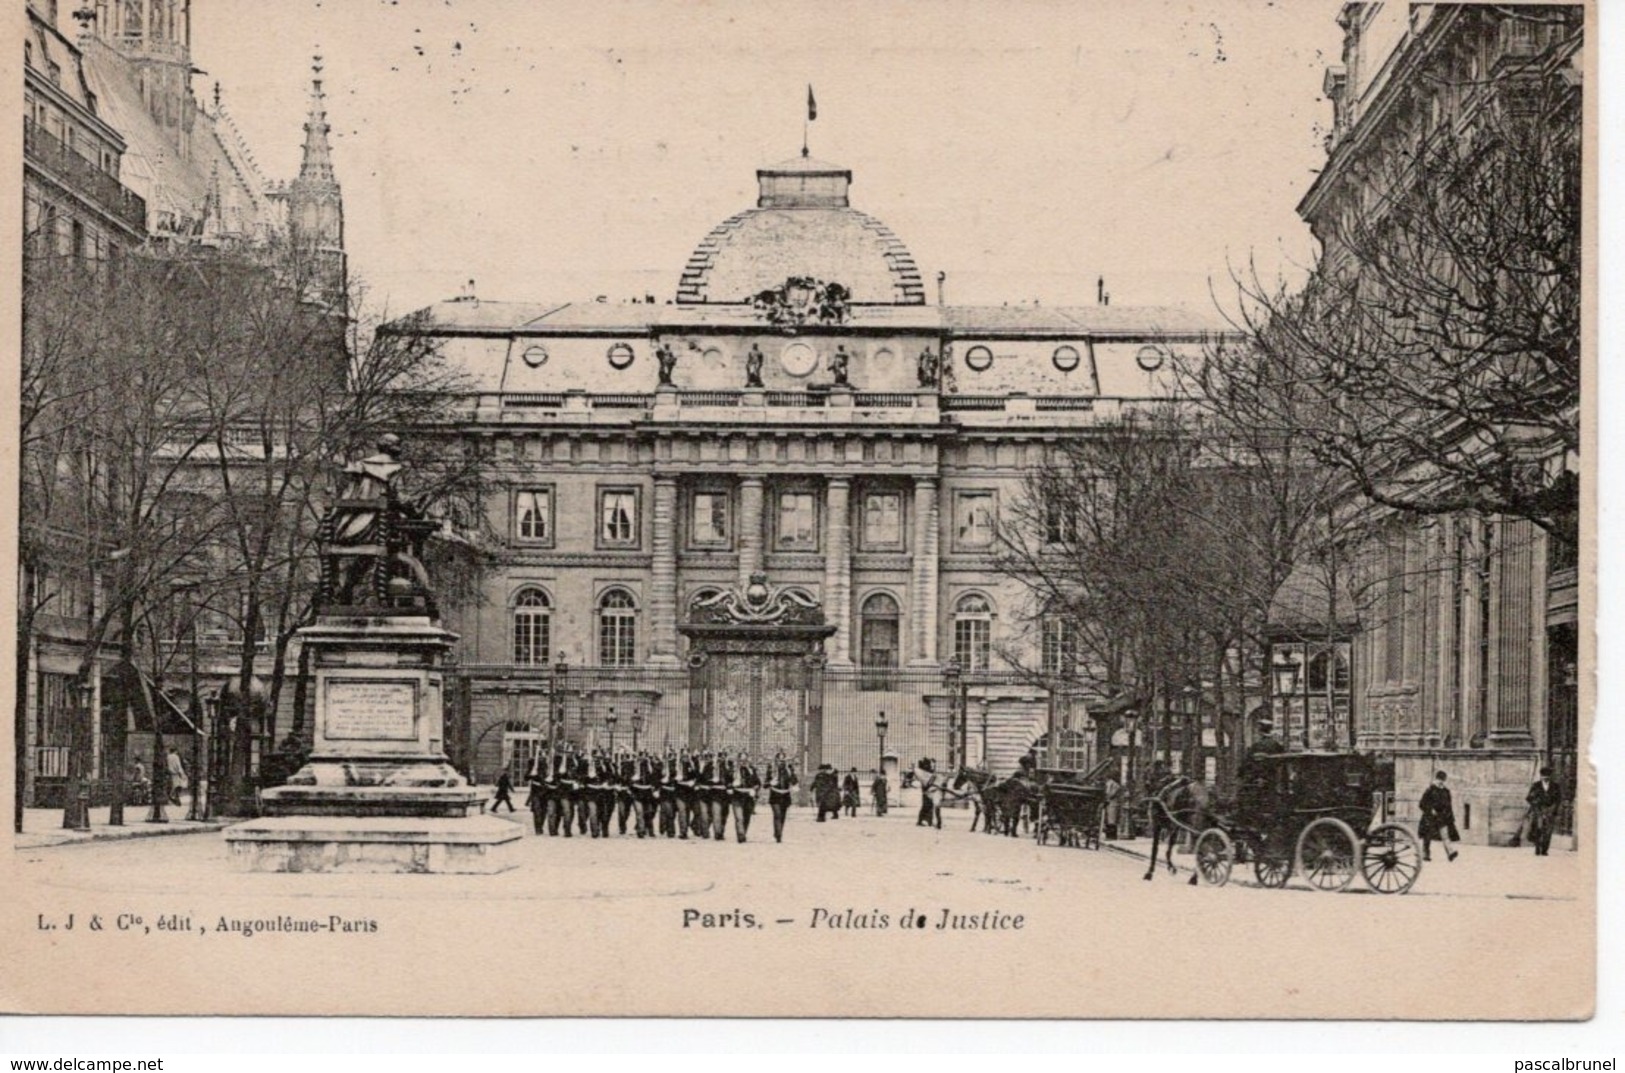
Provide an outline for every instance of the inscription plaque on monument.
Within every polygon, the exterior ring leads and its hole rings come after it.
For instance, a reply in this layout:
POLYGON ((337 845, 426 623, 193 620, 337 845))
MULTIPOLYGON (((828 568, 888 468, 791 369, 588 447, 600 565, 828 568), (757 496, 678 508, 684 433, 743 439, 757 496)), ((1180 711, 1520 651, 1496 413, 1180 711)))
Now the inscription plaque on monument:
POLYGON ((417 691, 415 683, 407 681, 371 680, 340 680, 326 681, 325 704, 325 736, 330 739, 365 739, 412 740, 416 738, 417 691))

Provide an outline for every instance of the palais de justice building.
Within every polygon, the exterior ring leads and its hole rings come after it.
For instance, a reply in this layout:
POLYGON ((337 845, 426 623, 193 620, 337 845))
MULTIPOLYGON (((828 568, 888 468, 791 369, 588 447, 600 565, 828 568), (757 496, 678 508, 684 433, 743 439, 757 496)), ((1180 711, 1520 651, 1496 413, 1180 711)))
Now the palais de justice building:
MULTIPOLYGON (((995 530, 1039 452, 1062 437, 1086 435, 1138 407, 1167 404, 1173 352, 1198 346, 1213 323, 1186 311, 1141 307, 944 306, 897 234, 850 203, 851 171, 804 157, 758 171, 758 204, 715 225, 683 267, 673 303, 447 301, 427 311, 447 354, 475 381, 465 431, 485 439, 505 493, 490 519, 504 539, 479 605, 452 611, 449 625, 460 633, 464 723, 448 727, 448 747, 485 780, 505 765, 519 774, 553 725, 577 742, 655 747, 700 743, 774 751, 866 771, 877 763, 882 712, 888 750, 906 767, 922 756, 983 762, 1005 771, 1052 725, 1050 691, 1006 659, 1064 678, 1072 646, 1045 629, 1019 588, 994 570, 995 530)), ((1059 713, 1056 760, 1077 767, 1097 759, 1085 701, 1059 713)))

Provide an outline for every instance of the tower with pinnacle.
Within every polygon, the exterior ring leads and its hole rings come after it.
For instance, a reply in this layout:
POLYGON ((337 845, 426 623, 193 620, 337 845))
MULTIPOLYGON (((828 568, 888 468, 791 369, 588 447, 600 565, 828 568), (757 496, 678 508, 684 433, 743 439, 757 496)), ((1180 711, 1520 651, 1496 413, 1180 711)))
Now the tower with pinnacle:
POLYGON ((314 57, 309 112, 304 127, 305 135, 300 171, 286 190, 289 239, 299 261, 306 266, 312 295, 329 306, 343 306, 347 279, 341 190, 333 168, 323 85, 321 55, 314 57))

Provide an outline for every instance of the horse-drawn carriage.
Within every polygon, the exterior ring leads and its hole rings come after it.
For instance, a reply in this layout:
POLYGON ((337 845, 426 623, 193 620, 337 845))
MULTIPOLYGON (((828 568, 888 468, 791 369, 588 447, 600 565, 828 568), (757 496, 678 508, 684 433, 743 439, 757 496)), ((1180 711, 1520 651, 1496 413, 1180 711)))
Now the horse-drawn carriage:
POLYGON ((1102 827, 1108 799, 1104 776, 1115 762, 1108 758, 1089 772, 1041 768, 1037 772, 1040 790, 1035 840, 1042 846, 1053 838, 1059 846, 1100 849, 1102 827))
POLYGON ((1212 808, 1195 837, 1196 874, 1215 886, 1226 884, 1236 863, 1251 863, 1258 882, 1265 887, 1283 887, 1294 872, 1317 890, 1345 890, 1359 871, 1373 891, 1386 894, 1406 893, 1421 875, 1422 857, 1416 837, 1403 826, 1388 821, 1387 811, 1394 785, 1393 764, 1360 753, 1285 753, 1250 757, 1238 774, 1238 796, 1232 808, 1212 808))

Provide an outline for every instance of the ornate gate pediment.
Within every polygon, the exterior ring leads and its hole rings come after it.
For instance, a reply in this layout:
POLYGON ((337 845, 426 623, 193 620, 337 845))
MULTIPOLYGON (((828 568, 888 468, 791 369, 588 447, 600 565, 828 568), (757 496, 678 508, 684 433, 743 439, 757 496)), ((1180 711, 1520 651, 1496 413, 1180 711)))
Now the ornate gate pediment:
POLYGON ((781 750, 798 761, 804 772, 821 757, 824 642, 836 629, 825 622, 821 605, 802 588, 770 586, 763 574, 755 574, 743 588, 725 590, 690 604, 690 621, 678 627, 690 643, 690 744, 770 756, 781 750))

